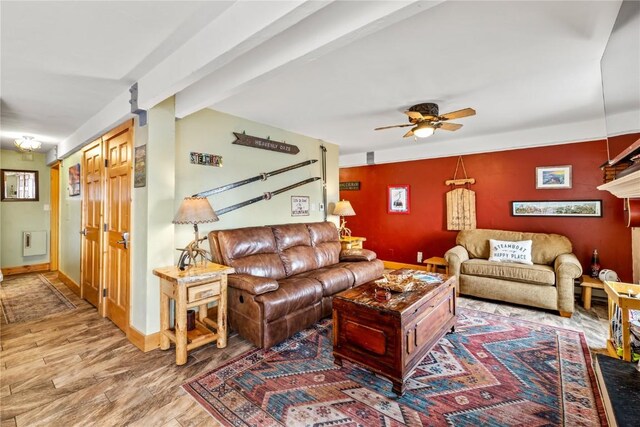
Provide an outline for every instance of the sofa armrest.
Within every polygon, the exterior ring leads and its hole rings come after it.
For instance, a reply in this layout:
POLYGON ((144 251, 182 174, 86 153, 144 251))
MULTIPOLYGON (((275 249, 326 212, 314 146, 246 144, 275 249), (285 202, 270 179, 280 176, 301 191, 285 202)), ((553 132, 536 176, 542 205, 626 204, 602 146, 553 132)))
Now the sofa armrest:
POLYGON ((574 313, 574 279, 580 277, 582 273, 582 267, 576 256, 571 253, 566 253, 558 256, 554 263, 554 267, 556 278, 556 284, 558 295, 558 308, 560 312, 570 313, 574 313))
POLYGON ((461 264, 469 259, 469 254, 467 250, 461 245, 457 245, 449 250, 445 253, 444 257, 447 262, 449 266, 449 272, 451 275, 455 275, 458 280, 461 268, 461 264))
POLYGON ((277 290, 279 286, 277 281, 274 279, 244 274, 232 274, 228 276, 228 286, 245 291, 253 295, 258 295, 277 290))
POLYGON ((364 249, 348 249, 340 252, 340 261, 343 262, 373 261, 377 258, 376 253, 370 250, 364 249))

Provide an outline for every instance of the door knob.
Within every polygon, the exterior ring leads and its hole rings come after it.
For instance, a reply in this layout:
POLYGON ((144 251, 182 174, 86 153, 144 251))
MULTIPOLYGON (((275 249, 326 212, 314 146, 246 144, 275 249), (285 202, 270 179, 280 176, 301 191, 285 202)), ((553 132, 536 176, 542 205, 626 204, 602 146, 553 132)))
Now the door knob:
POLYGON ((128 249, 129 238, 129 234, 128 232, 124 232, 123 234, 122 232, 122 240, 117 241, 118 244, 123 244, 125 249, 128 249))
POLYGON ((87 236, 87 232, 86 228, 84 229, 82 229, 79 233, 84 236, 87 236))

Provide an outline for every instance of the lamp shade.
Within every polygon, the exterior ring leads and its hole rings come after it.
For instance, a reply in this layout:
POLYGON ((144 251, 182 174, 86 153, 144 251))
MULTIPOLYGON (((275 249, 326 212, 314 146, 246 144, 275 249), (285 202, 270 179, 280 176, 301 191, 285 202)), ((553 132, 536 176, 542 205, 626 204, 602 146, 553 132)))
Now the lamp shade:
POLYGON ((356 214, 354 210, 349 201, 343 200, 337 202, 334 209, 333 214, 339 216, 355 216, 356 214))
POLYGON ((423 123, 419 123, 413 132, 413 134, 417 137, 421 138, 428 137, 434 134, 435 130, 435 128, 428 122, 421 122, 423 123))
POLYGON ((207 198, 201 197, 185 197, 180 206, 172 222, 175 224, 194 224, 215 222, 219 220, 207 198))

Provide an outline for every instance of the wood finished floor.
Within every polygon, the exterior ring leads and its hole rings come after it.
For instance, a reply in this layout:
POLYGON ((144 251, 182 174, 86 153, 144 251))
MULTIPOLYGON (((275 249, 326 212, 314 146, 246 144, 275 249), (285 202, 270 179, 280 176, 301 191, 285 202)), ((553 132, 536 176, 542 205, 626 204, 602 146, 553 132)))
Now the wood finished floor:
MULTIPOLYGON (((212 369, 225 361, 251 348, 251 344, 234 334, 229 339, 227 348, 218 350, 214 344, 190 352, 187 365, 175 366, 175 352, 156 350, 144 354, 131 344, 120 330, 108 320, 100 317, 95 308, 79 298, 58 281, 54 273, 47 273, 48 279, 78 307, 74 310, 29 322, 2 326, 0 358, 0 405, 1 427, 46 425, 51 426, 109 426, 113 425, 162 426, 214 426, 219 425, 190 397, 180 387, 187 379, 212 369)), ((461 297, 458 306, 584 331, 591 349, 604 348, 607 331, 606 306, 595 303, 589 313, 579 306, 571 319, 562 318, 553 313, 461 297)))

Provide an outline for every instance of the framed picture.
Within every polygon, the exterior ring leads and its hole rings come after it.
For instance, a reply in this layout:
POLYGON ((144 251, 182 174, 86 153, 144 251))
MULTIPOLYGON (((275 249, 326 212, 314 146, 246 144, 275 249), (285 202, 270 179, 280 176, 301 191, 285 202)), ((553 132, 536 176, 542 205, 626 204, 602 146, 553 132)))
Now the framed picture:
POLYGON ((80 165, 78 162, 77 164, 69 167, 69 173, 68 186, 69 196, 80 196, 80 165))
POLYGON ((602 217, 602 200, 581 200, 577 201, 512 201, 512 216, 543 216, 566 217, 602 217))
POLYGON ((564 166, 536 167, 536 189, 568 189, 572 188, 572 165, 568 165, 564 166))
POLYGON ((134 160, 134 188, 145 187, 146 185, 146 145, 144 145, 135 147, 134 160))
POLYGON ((309 216, 310 196, 291 196, 291 216, 309 216))
POLYGON ((395 185, 393 186, 388 186, 388 213, 393 214, 410 214, 410 185, 395 185))

